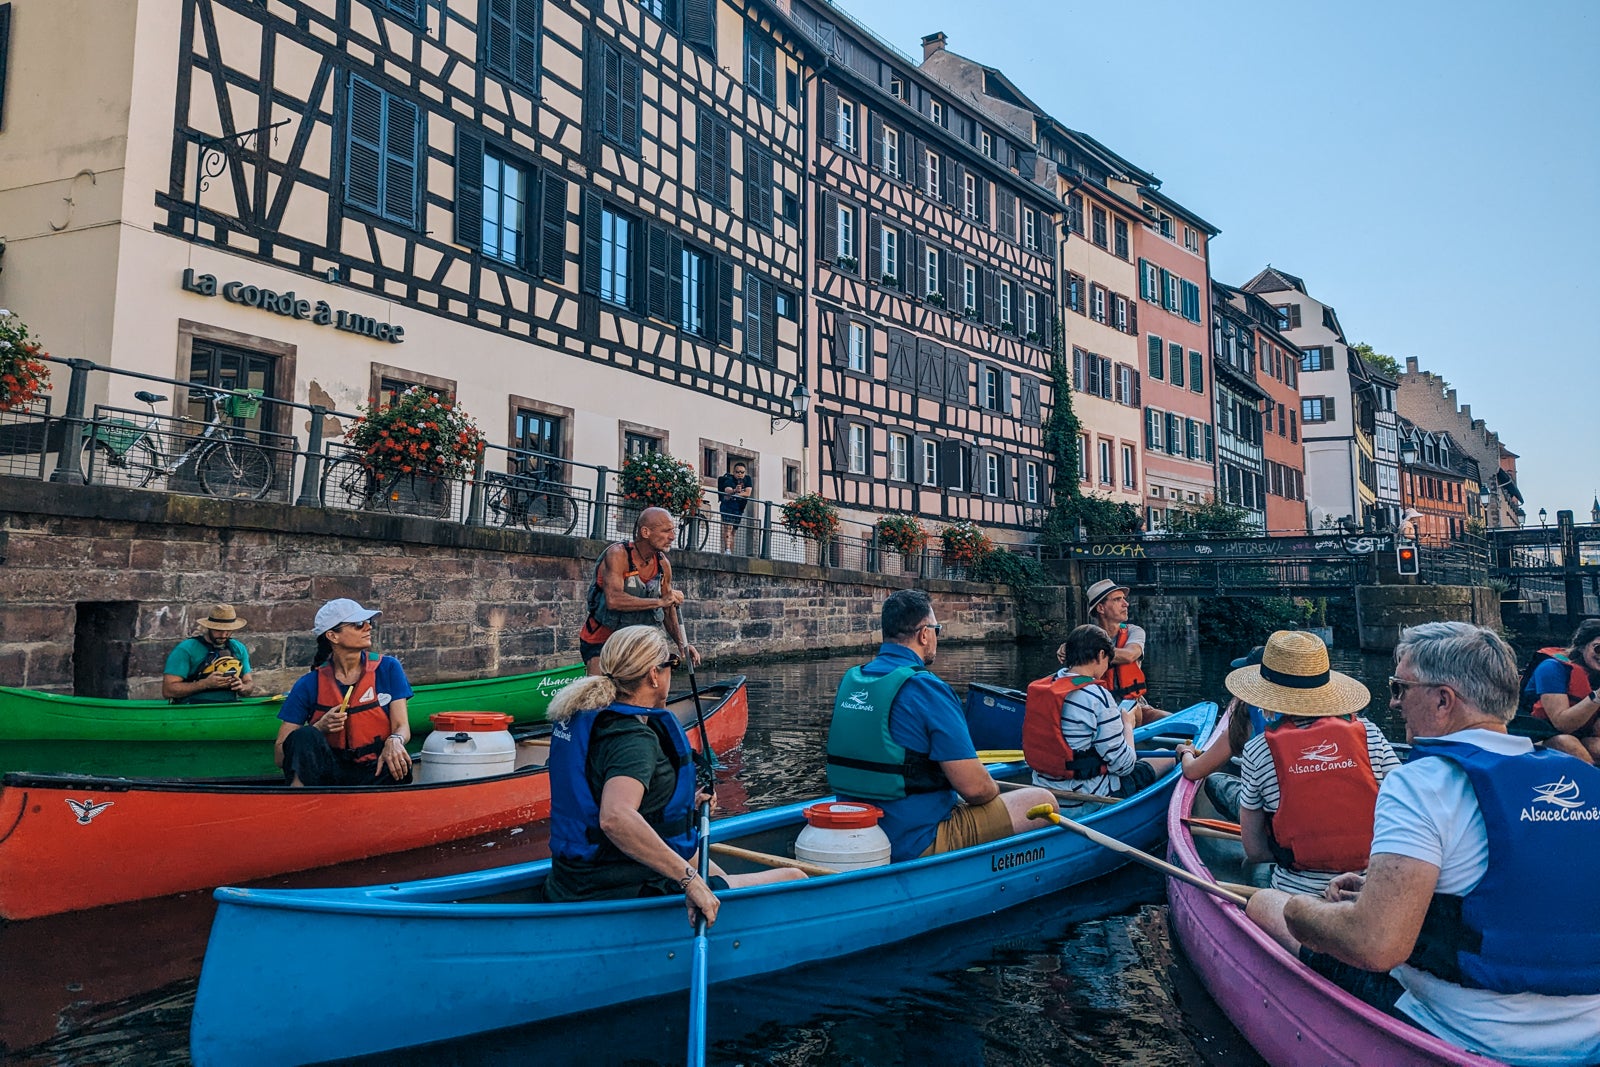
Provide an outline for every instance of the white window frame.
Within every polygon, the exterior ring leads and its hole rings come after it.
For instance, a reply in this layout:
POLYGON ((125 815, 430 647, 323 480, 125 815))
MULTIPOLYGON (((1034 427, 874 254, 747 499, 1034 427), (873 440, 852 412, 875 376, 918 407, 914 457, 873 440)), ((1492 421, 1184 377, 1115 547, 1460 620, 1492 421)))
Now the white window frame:
POLYGON ((889 432, 888 439, 889 478, 894 481, 905 482, 909 481, 908 465, 909 439, 905 433, 889 432))
POLYGON ((528 237, 527 226, 528 212, 527 195, 529 176, 526 168, 486 150, 483 161, 482 248, 486 256, 514 266, 521 266, 528 237))
POLYGON ((868 370, 867 342, 868 338, 867 327, 862 323, 851 321, 847 325, 847 366, 852 371, 864 373, 868 370))
POLYGON ((987 495, 994 496, 1000 496, 1000 456, 988 452, 985 456, 985 490, 987 495))
POLYGON ((856 152, 855 123, 855 103, 841 96, 838 101, 835 144, 840 149, 852 153, 856 152))
POLYGON ((925 260, 924 265, 924 288, 927 295, 942 292, 942 281, 940 266, 941 252, 935 247, 929 246, 924 249, 925 260))
POLYGON ((1181 285, 1182 279, 1178 276, 1169 272, 1163 306, 1169 311, 1178 312, 1181 307, 1181 285))
POLYGON ((983 373, 982 406, 993 411, 1001 411, 1001 401, 1000 392, 1003 379, 999 369, 991 366, 984 366, 983 373))
POLYGON ((1023 236, 1025 248, 1036 251, 1038 247, 1038 215, 1033 209, 1024 207, 1023 212, 1023 236))
POLYGON ((936 99, 930 101, 930 115, 933 122, 942 127, 946 125, 946 112, 945 107, 941 101, 936 99))
POLYGON ((900 279, 899 258, 899 231, 889 226, 881 226, 880 231, 880 268, 882 276, 893 276, 898 283, 900 279))
POLYGON ((963 213, 969 218, 977 219, 977 176, 967 172, 963 176, 963 213))
POLYGON ((851 422, 847 428, 847 469, 849 474, 862 475, 868 474, 868 461, 867 426, 851 422))
POLYGON ((894 127, 884 126, 882 147, 883 165, 885 172, 897 179, 901 178, 900 157, 900 132, 894 127))
POLYGON ((962 269, 962 283, 963 305, 964 309, 978 310, 977 283, 977 269, 973 264, 964 263, 962 269))
POLYGON ((1039 503, 1040 476, 1039 464, 1035 461, 1026 461, 1025 466, 1025 498, 1028 503, 1039 503))
POLYGON ((631 297, 629 261, 632 236, 632 222, 631 218, 606 206, 601 210, 600 273, 600 295, 602 300, 613 305, 628 306, 631 297))
POLYGON ((1145 275, 1143 290, 1149 294, 1151 302, 1159 303, 1161 299, 1160 269, 1156 264, 1146 261, 1142 264, 1145 275))
POLYGON ((994 158, 995 148, 995 144, 993 135, 988 130, 980 131, 980 149, 985 156, 990 158, 994 158))
POLYGON ((924 191, 929 198, 937 201, 942 200, 942 156, 938 153, 930 150, 925 153, 924 168, 924 191))
POLYGON ((1023 300, 1024 324, 1024 334, 1038 334, 1038 299, 1037 294, 1031 291, 1026 291, 1023 300))
POLYGON ((1079 481, 1087 484, 1091 479, 1089 451, 1090 437, 1086 434, 1079 434, 1079 481))
POLYGON ((856 258, 856 212, 853 205, 841 203, 838 207, 836 257, 841 258, 856 258))
POLYGON ((1136 489, 1137 483, 1135 465, 1135 450, 1132 445, 1124 443, 1121 447, 1122 465, 1122 486, 1126 489, 1136 489))
POLYGON ((1107 292, 1104 288, 1097 285, 1091 287, 1091 317, 1096 321, 1103 323, 1107 322, 1106 304, 1107 292))
POLYGON ((1007 280, 1002 280, 999 285, 999 312, 1001 323, 1008 323, 1015 327, 1016 323, 1013 314, 1012 283, 1007 280))
POLYGON ((1114 310, 1113 323, 1117 329, 1126 331, 1128 327, 1129 316, 1127 299, 1119 295, 1114 302, 1114 310))
POLYGON ((922 443, 922 466, 921 485, 937 487, 939 483, 938 441, 933 439, 925 439, 922 443))
POLYGON ((1100 467, 1099 474, 1100 484, 1110 486, 1114 484, 1114 471, 1112 467, 1112 442, 1106 438, 1098 441, 1097 457, 1100 467))

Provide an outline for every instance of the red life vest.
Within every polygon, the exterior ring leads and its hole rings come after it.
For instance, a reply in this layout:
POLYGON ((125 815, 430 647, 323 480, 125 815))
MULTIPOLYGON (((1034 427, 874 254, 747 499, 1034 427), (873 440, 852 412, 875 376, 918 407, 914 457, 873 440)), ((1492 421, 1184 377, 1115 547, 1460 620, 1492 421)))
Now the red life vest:
MULTIPOLYGON (((1111 691, 1113 695, 1119 702, 1125 699, 1140 697, 1147 693, 1146 677, 1138 660, 1130 662, 1112 665, 1097 682, 1111 691)), ((1125 647, 1128 642, 1127 624, 1119 624, 1114 647, 1119 650, 1125 647)))
POLYGON ((1369 861, 1378 784, 1370 764, 1365 723, 1355 716, 1320 718, 1304 729, 1294 726, 1286 718, 1265 733, 1277 777, 1280 804, 1268 822, 1272 849, 1281 864, 1296 870, 1348 872, 1365 870, 1369 861))
MULTIPOLYGON (((1535 656, 1535 667, 1543 661, 1538 657, 1556 659, 1569 667, 1567 694, 1570 703, 1576 703, 1587 698, 1594 687, 1585 668, 1571 660, 1566 648, 1541 648, 1535 656)), ((1531 714, 1539 719, 1548 720, 1548 716, 1542 705, 1542 696, 1537 696, 1532 706, 1531 714)))
POLYGON ((1043 776, 1057 780, 1093 778, 1106 773, 1108 765, 1095 753, 1077 755, 1064 738, 1061 725, 1062 710, 1067 697, 1075 691, 1099 684, 1095 679, 1078 675, 1058 678, 1050 676, 1032 682, 1027 688, 1022 736, 1022 748, 1027 764, 1043 776))
MULTIPOLYGON (((348 715, 343 731, 326 735, 331 748, 350 752, 358 763, 374 762, 392 730, 387 708, 378 702, 376 683, 376 670, 383 657, 370 659, 363 655, 363 672, 353 688, 349 704, 344 708, 348 715)), ((333 666, 330 662, 317 669, 318 683, 316 701, 308 722, 314 724, 329 712, 338 708, 344 701, 344 691, 335 679, 333 666)))

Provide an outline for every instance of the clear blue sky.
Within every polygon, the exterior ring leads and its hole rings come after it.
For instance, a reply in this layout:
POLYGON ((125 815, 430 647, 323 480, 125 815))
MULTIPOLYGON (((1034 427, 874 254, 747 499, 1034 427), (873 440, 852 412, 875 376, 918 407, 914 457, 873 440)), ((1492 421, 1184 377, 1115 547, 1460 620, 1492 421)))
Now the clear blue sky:
POLYGON ((1159 177, 1166 192, 1223 231, 1211 247, 1214 278, 1239 285, 1269 262, 1304 279, 1312 295, 1335 306, 1348 337, 1442 375, 1520 458, 1520 478, 1531 526, 1540 508, 1572 508, 1585 522, 1600 480, 1600 336, 1590 321, 1600 312, 1600 257, 1592 247, 1600 229, 1600 3, 1584 0, 1511 4, 1466 0, 1282 3, 1149 0, 1135 7, 1057 0, 976 3, 947 0, 848 0, 842 6, 904 52, 920 58, 920 36, 943 30, 953 51, 1003 70, 1042 107, 1159 177))

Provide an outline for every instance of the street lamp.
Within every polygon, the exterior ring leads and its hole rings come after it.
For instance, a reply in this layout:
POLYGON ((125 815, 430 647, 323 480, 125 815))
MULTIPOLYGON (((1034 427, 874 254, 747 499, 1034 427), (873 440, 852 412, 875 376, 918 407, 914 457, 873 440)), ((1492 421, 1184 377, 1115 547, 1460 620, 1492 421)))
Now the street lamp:
POLYGON ((1547 513, 1546 509, 1541 507, 1538 513, 1539 518, 1542 528, 1547 526, 1547 513))
POLYGON ((802 382, 797 382, 789 397, 791 414, 787 416, 773 415, 769 416, 771 431, 775 432, 779 427, 799 420, 803 420, 809 408, 810 394, 802 382))

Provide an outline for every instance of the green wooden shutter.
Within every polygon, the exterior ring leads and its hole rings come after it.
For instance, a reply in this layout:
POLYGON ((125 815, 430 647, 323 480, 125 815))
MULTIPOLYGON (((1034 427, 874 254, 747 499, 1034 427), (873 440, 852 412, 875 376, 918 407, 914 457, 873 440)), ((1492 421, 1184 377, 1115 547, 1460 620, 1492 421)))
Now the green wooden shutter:
POLYGON ((479 250, 482 244, 483 187, 484 144, 482 138, 462 124, 456 126, 455 167, 455 242, 479 250))

